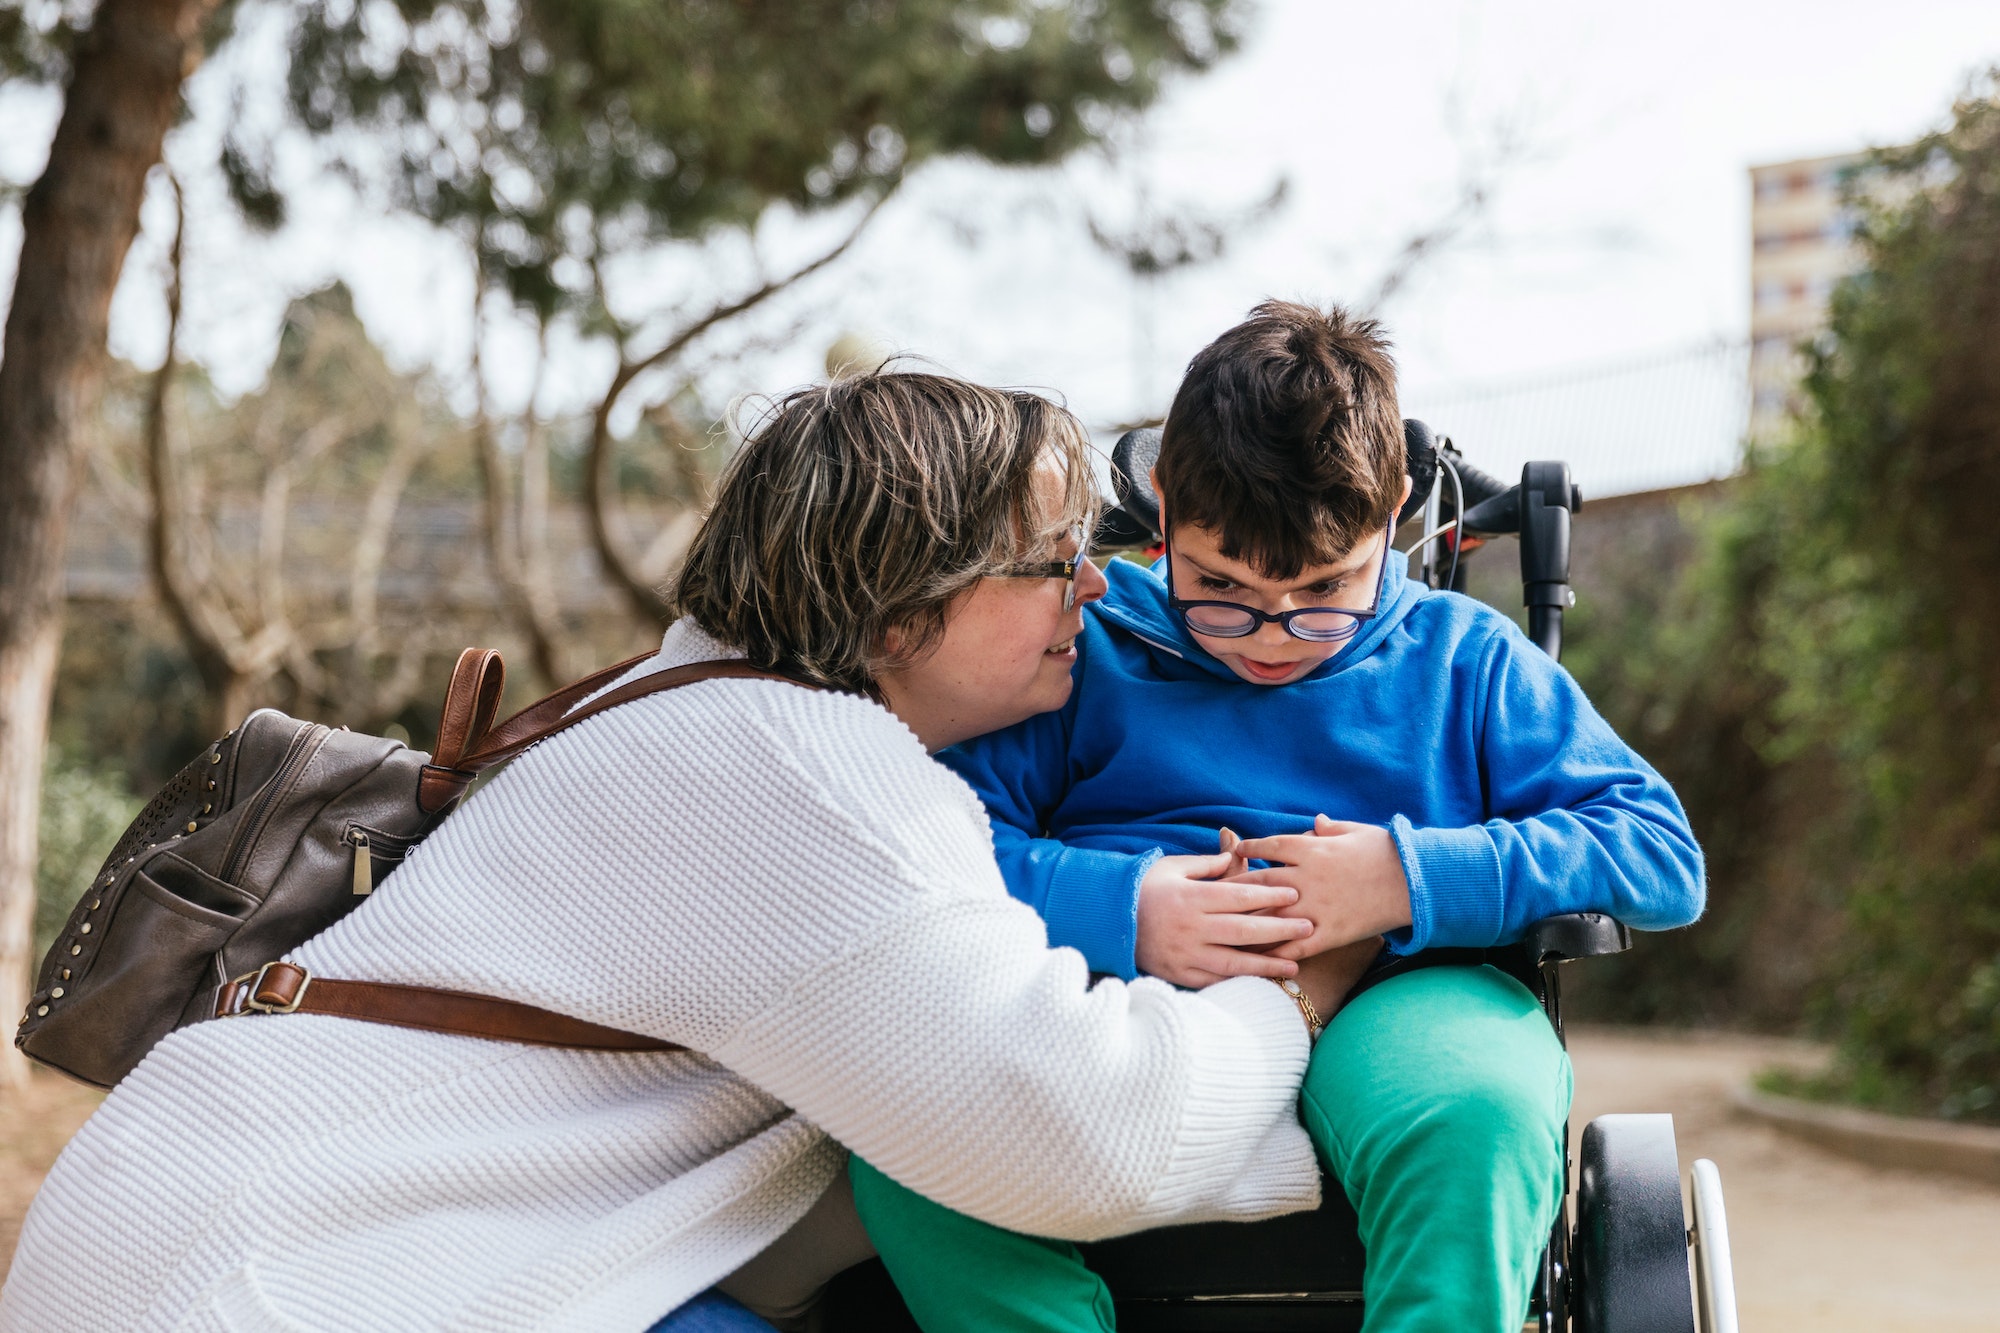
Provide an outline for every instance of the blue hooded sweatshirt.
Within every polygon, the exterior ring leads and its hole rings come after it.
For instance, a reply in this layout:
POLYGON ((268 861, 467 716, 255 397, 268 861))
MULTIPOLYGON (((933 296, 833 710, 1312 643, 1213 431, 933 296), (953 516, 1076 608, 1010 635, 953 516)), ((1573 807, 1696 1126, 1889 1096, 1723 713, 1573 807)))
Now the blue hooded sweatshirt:
POLYGON ((1088 609, 1067 705, 939 754, 975 789, 990 813, 996 854, 1010 892, 1043 915, 1052 945, 1078 948, 1093 970, 1133 978, 1138 885, 1160 854, 1215 854, 1222 826, 1249 838, 1310 831, 1315 813, 1390 829, 1409 883, 1413 925, 1387 937, 1395 953, 1510 943, 1541 917, 1577 911, 1605 912, 1634 928, 1664 929, 1694 922, 1705 904, 1703 859, 1677 798, 1662 777, 1614 734, 1567 672, 1530 643, 1510 619, 1474 599, 1429 589, 1394 560, 1380 611, 1342 651, 1296 683, 1265 687, 1243 681, 1198 646, 1170 607, 1161 569, 1112 560, 1107 595, 1088 609))

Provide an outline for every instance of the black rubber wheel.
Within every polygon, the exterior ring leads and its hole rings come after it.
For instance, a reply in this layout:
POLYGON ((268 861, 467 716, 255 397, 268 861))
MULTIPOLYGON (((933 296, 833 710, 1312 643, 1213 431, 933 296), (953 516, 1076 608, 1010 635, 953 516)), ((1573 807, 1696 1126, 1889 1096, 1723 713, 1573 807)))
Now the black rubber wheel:
POLYGON ((1695 1333, 1688 1244, 1672 1118, 1664 1114, 1622 1114, 1599 1117, 1587 1126, 1581 1140, 1571 1299, 1575 1333, 1695 1333))

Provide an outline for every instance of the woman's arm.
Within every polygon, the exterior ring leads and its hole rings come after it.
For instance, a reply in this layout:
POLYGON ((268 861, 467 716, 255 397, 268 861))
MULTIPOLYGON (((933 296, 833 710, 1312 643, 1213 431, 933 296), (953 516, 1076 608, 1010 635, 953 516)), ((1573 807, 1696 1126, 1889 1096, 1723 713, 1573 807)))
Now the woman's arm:
POLYGON ((1043 1234, 1088 1238, 1193 1217, 1252 1217, 1312 1206, 1319 1190, 1312 1153, 1293 1111, 1308 1045, 1298 1010, 1272 983, 1242 978, 1194 996, 1153 981, 1091 984, 1081 955, 1048 947, 1040 918, 1004 891, 977 800, 891 716, 868 701, 760 681, 703 683, 613 709, 533 749, 473 796, 397 875, 417 875, 385 900, 420 901, 426 876, 484 886, 505 908, 461 915, 450 927, 467 947, 446 949, 381 904, 348 920, 398 939, 408 962, 363 976, 494 993, 688 1045, 738 1073, 912 1187, 987 1222, 1043 1234), (450 966, 459 957, 516 959, 504 976, 450 966))
POLYGON ((714 1057, 785 1101, 899 1182, 957 1211, 1016 1231, 1080 1240, 1204 1218, 1254 1218, 1315 1205, 1318 1172, 1293 1108, 1307 1053, 1305 1029, 1294 1003, 1269 981, 1238 977, 1195 995, 1152 980, 1090 982, 1080 955, 1046 948, 1039 922, 1027 908, 998 895, 925 904, 863 944, 802 976, 770 1013, 746 1023, 714 1057))
MULTIPOLYGON (((954 1209, 1010 1229, 1080 1240, 1197 1218, 1253 1218, 1315 1205, 1319 1172, 1293 1109, 1309 1046, 1297 1007, 1271 982, 1243 977, 1192 995, 1156 981, 1091 983, 1082 956, 1049 948, 1041 919, 1005 892, 972 794, 899 733, 884 745, 885 718, 857 702, 794 695, 773 700, 798 716, 731 748, 730 768, 782 788, 781 816, 750 845, 734 844, 728 901, 753 927, 705 952, 703 967, 740 995, 746 974, 762 995, 707 1052, 797 1109, 892 1177, 954 1209), (768 919, 783 915, 794 923, 784 950, 759 949, 768 919)), ((721 781, 702 794, 720 828, 739 823, 768 798, 721 781)))

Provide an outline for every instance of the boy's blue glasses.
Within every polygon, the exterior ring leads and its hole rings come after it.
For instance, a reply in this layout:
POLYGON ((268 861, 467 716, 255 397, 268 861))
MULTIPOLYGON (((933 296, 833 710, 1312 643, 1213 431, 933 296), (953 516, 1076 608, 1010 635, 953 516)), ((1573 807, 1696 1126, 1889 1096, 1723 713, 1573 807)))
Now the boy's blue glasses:
POLYGON ((1170 540, 1166 546, 1168 601, 1191 632, 1209 637, 1236 638, 1251 636, 1265 623, 1277 623, 1291 637, 1315 643, 1341 642, 1353 636, 1366 621, 1377 616, 1385 592, 1393 535, 1393 525, 1385 534, 1378 583, 1372 603, 1367 609, 1345 609, 1310 607, 1272 614, 1239 603, 1207 600, 1182 600, 1174 594, 1170 540))

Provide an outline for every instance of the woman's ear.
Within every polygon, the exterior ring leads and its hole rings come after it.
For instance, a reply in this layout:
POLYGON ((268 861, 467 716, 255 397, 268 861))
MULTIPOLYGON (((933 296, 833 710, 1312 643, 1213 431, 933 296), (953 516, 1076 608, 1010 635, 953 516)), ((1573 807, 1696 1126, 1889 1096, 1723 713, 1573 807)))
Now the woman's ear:
POLYGON ((1399 514, 1403 505, 1407 503, 1414 489, 1414 483, 1413 478, 1406 474, 1405 483, 1395 508, 1399 514))

